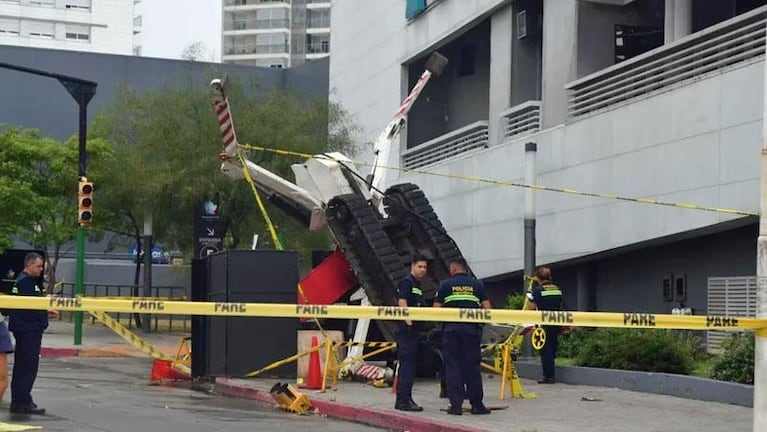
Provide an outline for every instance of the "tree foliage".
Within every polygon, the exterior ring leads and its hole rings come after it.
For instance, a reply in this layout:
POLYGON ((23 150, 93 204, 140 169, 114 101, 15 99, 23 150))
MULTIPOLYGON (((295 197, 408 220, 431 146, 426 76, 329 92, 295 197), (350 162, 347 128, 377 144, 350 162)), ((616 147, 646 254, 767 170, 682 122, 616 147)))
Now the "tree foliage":
MULTIPOLYGON (((55 269, 64 246, 75 239, 77 228, 78 140, 72 138, 63 143, 43 136, 37 131, 12 128, 0 132, 0 195, 6 208, 0 221, 0 247, 9 247, 12 243, 12 237, 18 238, 38 249, 48 251, 46 271, 49 283, 55 283, 55 269)), ((88 160, 94 165, 89 179, 98 181, 103 172, 99 169, 101 162, 111 157, 111 145, 102 139, 89 140, 86 147, 88 160)))
MULTIPOLYGON (((177 248, 189 255, 193 247, 193 218, 196 205, 205 199, 212 199, 219 204, 228 227, 228 247, 249 246, 250 234, 258 234, 262 240, 271 243, 267 230, 248 185, 243 181, 231 179, 220 173, 218 155, 222 150, 222 142, 216 118, 211 109, 211 96, 206 86, 189 79, 156 91, 140 92, 125 86, 119 88, 111 105, 97 117, 93 124, 91 136, 109 139, 115 146, 115 155, 106 168, 110 174, 101 184, 98 211, 103 213, 102 222, 119 231, 132 232, 135 227, 131 221, 140 221, 152 215, 154 236, 167 247, 177 248)), ((303 102, 285 91, 263 91, 255 82, 244 85, 230 81, 229 98, 239 141, 312 154, 335 150, 347 152, 353 148, 353 130, 342 110, 322 100, 303 102), (328 118, 333 132, 329 134, 328 118)), ((269 214, 278 226, 287 248, 302 250, 329 246, 327 233, 311 234, 277 209, 268 205, 269 214)), ((248 157, 254 162, 292 181, 291 164, 302 160, 268 153, 251 153, 248 157)))

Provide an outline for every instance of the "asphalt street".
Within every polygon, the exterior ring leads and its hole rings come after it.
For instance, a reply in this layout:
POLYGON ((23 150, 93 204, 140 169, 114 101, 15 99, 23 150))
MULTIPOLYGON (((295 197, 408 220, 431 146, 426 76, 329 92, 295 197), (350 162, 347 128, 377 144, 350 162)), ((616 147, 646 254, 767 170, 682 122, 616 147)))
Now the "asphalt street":
POLYGON ((276 431, 313 431, 324 432, 379 431, 380 429, 334 420, 313 415, 303 416, 287 413, 257 402, 220 396, 185 389, 147 385, 152 361, 142 358, 74 358, 42 359, 39 376, 33 392, 34 401, 48 412, 43 416, 12 415, 8 412, 10 388, 0 407, 0 422, 42 426, 44 431, 117 432, 183 431, 190 432, 225 431, 230 432, 276 431))

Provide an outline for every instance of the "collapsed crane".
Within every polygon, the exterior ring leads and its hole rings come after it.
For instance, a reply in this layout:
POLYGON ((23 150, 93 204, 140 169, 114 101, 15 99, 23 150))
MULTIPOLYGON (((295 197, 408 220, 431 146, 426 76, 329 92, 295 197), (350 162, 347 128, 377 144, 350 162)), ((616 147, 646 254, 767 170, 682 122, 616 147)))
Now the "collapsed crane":
MULTIPOLYGON (((326 258, 302 283, 306 298, 298 301, 331 304, 359 285, 363 293, 362 303, 378 306, 396 305, 396 292, 399 282, 407 276, 411 257, 418 254, 428 257, 430 280, 435 281, 447 278, 449 260, 463 257, 457 246, 447 234, 425 195, 416 185, 408 183, 395 185, 381 191, 386 181, 384 172, 377 172, 378 161, 386 162, 393 143, 405 126, 408 113, 424 87, 433 75, 438 75, 448 61, 435 52, 427 62, 426 69, 375 143, 376 162, 370 175, 365 179, 350 159, 339 153, 326 153, 291 166, 296 179, 293 183, 248 160, 241 151, 235 132, 232 116, 223 80, 212 80, 213 104, 222 136, 224 150, 220 155, 222 172, 235 179, 243 179, 245 169, 255 185, 271 201, 313 231, 329 227, 337 245, 336 261, 332 266, 326 258), (320 281, 333 280, 334 284, 312 283, 312 277, 320 281), (339 273, 351 268, 354 279, 339 273), (338 259, 345 260, 348 266, 338 264, 338 259)), ((358 320, 354 341, 365 341, 369 320, 358 320)), ((386 339, 393 340, 393 321, 378 321, 378 325, 386 339)), ((425 296, 433 295, 436 287, 432 284, 423 287, 425 296)), ((355 347, 360 354, 362 347, 355 347)))

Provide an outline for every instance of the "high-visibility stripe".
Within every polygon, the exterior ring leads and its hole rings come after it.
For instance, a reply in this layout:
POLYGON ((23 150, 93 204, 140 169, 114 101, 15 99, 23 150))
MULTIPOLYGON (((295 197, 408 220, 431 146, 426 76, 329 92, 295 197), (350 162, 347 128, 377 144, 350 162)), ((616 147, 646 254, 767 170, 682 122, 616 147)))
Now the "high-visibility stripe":
POLYGON ((413 294, 422 295, 422 290, 416 287, 412 287, 411 291, 412 293, 413 294))
POLYGON ((474 295, 464 294, 456 294, 454 295, 450 295, 445 297, 445 302, 443 303, 446 303, 454 301, 467 301, 476 302, 474 303, 480 304, 480 302, 479 298, 474 295))
POLYGON ((561 296, 562 295, 562 291, 558 289, 556 290, 545 290, 541 291, 541 296, 550 296, 557 295, 561 296))

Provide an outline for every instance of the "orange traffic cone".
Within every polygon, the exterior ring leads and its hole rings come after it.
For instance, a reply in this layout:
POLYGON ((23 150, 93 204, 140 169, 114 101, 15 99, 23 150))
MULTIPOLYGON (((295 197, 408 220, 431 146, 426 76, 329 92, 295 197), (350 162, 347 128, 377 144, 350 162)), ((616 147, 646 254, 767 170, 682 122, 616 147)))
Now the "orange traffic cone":
POLYGON ((164 380, 183 380, 190 379, 190 376, 174 369, 172 361, 164 359, 154 359, 150 375, 150 382, 154 384, 160 383, 164 380))
POLYGON ((168 379, 171 369, 171 362, 167 360, 157 359, 153 360, 152 368, 150 374, 150 382, 155 383, 159 383, 164 379, 168 379))
MULTIPOLYGON (((322 389, 322 377, 319 353, 319 350, 315 350, 310 355, 309 366, 305 383, 301 388, 315 390, 322 389)), ((312 337, 311 348, 313 349, 318 346, 318 338, 314 336, 312 337)))

